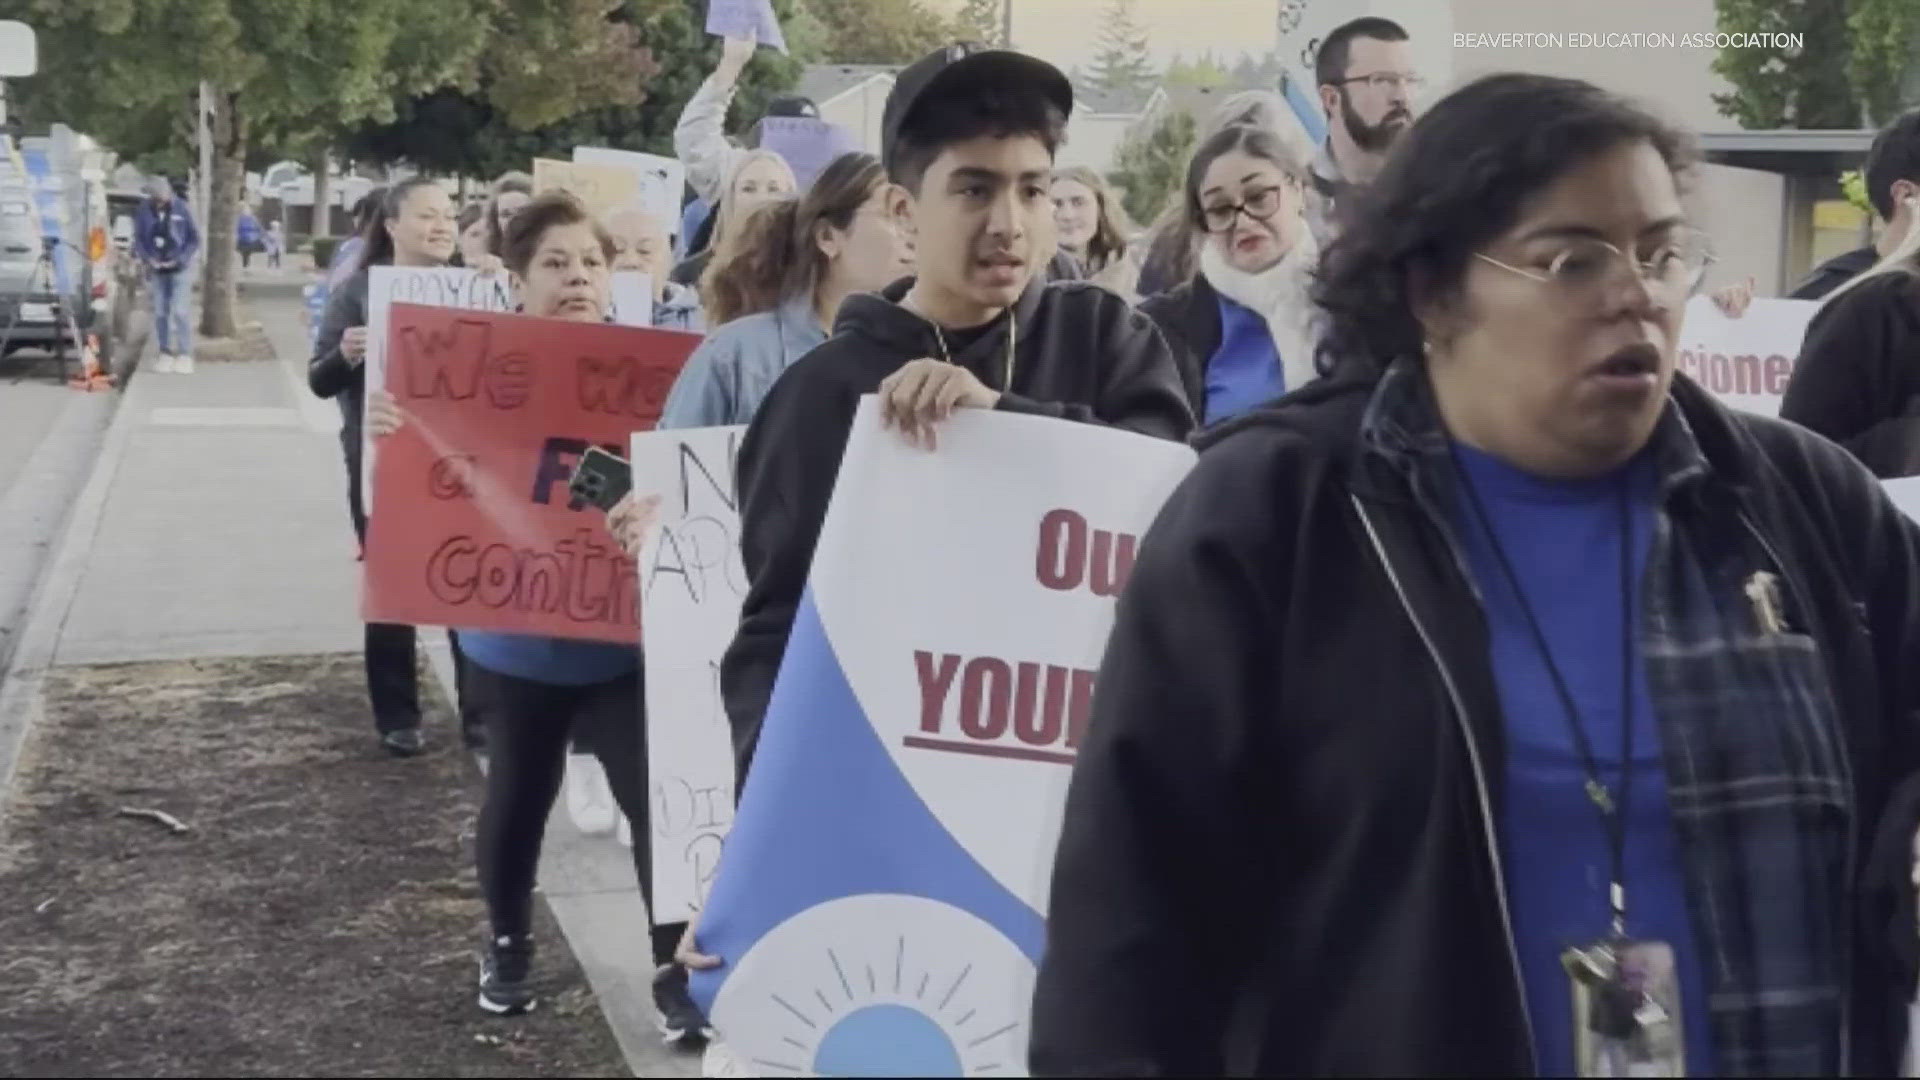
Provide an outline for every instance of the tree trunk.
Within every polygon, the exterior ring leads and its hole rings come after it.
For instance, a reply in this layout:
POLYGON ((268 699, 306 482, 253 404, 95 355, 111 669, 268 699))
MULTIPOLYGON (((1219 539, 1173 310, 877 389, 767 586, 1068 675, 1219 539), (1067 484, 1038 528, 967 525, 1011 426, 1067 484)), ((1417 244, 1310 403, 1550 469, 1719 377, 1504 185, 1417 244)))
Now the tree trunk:
POLYGON ((331 236, 331 194, 329 189, 330 171, 330 157, 328 148, 323 144, 314 150, 308 164, 314 180, 313 189, 314 200, 313 211, 312 237, 316 239, 331 236))
POLYGON ((209 338, 230 338, 238 335, 235 307, 236 225, 239 205, 244 195, 244 166, 246 151, 246 127, 237 92, 221 89, 214 95, 213 146, 208 215, 204 227, 205 274, 203 279, 201 334, 209 338))

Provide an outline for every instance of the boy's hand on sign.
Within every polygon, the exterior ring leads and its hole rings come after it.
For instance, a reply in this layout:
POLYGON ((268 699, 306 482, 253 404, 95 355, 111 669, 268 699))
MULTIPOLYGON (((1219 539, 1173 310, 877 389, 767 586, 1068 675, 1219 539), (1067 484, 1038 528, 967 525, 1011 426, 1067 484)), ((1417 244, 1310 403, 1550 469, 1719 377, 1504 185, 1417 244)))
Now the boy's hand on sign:
POLYGON ((697 911, 689 920, 685 931, 676 949, 674 960, 690 970, 711 970, 722 966, 724 962, 722 958, 700 953, 696 937, 699 920, 697 911))
POLYGON ((630 557, 638 559, 647 538, 658 520, 661 497, 656 494, 637 499, 630 491, 608 513, 608 530, 622 550, 630 557))
POLYGON ((955 408, 993 409, 998 403, 1000 394, 988 388, 970 371, 957 365, 932 359, 920 359, 909 363, 884 381, 879 387, 883 426, 897 426, 909 441, 930 451, 937 449, 936 425, 950 416, 955 408))
POLYGON ((405 424, 405 415, 394 396, 386 390, 376 388, 367 392, 365 423, 368 431, 375 438, 385 437, 399 430, 405 424))
POLYGON ((721 58, 718 71, 724 81, 736 81, 757 52, 758 42, 755 37, 726 36, 723 40, 721 58))
POLYGON ((1748 308, 1753 298, 1756 282, 1754 278, 1749 277, 1743 282, 1713 291, 1711 295, 1713 301, 1723 314, 1730 318, 1740 318, 1748 308))
POLYGON ((351 365, 358 366, 364 359, 366 352, 367 330, 365 326, 348 327, 343 333, 340 342, 340 348, 342 355, 351 365))

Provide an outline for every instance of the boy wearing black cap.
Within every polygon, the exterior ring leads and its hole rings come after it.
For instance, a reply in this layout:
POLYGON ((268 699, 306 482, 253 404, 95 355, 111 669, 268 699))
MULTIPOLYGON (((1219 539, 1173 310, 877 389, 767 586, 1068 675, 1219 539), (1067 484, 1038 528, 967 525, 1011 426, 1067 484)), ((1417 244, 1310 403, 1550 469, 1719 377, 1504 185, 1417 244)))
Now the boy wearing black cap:
POLYGON ((722 689, 743 777, 757 739, 861 395, 879 393, 885 421, 930 450, 937 446, 936 426, 956 408, 994 409, 1111 425, 1167 439, 1184 439, 1194 424, 1173 356, 1152 323, 1112 292, 1081 282, 1045 283, 1044 269, 1057 248, 1049 191, 1054 155, 1073 104, 1071 84, 1055 67, 1019 53, 954 46, 923 58, 899 74, 883 114, 883 156, 891 179, 891 217, 914 241, 918 274, 876 294, 851 295, 839 310, 834 336, 785 371, 757 412, 741 447, 737 465, 748 592, 738 633, 722 664, 722 689))

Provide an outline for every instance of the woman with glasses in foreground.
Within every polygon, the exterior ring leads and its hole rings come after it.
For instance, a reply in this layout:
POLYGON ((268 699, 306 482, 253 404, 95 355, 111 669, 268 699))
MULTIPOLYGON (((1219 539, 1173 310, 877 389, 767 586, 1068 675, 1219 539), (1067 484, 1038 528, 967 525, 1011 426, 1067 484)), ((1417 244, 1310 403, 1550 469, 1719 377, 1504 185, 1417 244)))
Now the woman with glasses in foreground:
POLYGON ((1888 943, 1914 936, 1908 864, 1914 822, 1886 820, 1892 788, 1920 767, 1920 534, 1852 457, 1801 428, 1727 410, 1673 371, 1681 312, 1707 260, 1682 211, 1683 137, 1631 105, 1584 82, 1527 74, 1477 80, 1439 104, 1411 129, 1329 253, 1316 297, 1329 314, 1329 378, 1201 437, 1202 457, 1142 545, 1115 626, 1065 811, 1030 1045, 1034 1075, 1781 1075, 1893 1074, 1912 983, 1888 943))
POLYGON ((1305 221, 1305 160, 1286 146, 1277 131, 1237 124, 1212 135, 1195 153, 1188 170, 1183 199, 1189 224, 1200 239, 1197 271, 1187 282, 1140 305, 1174 347, 1195 416, 1212 425, 1302 386, 1316 377, 1309 279, 1320 253, 1305 221))

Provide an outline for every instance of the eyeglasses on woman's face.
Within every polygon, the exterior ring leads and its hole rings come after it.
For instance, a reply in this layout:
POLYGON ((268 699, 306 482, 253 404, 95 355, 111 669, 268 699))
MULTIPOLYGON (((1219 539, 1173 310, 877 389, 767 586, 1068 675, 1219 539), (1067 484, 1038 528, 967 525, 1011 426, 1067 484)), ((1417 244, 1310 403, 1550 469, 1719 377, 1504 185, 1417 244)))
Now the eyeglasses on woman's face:
POLYGON ((1599 238, 1574 238, 1555 251, 1534 270, 1515 266, 1478 251, 1474 257, 1508 272, 1548 285, 1553 291, 1571 300, 1594 301, 1604 296, 1607 288, 1621 280, 1622 273, 1636 275, 1652 290, 1674 299, 1690 295, 1699 285, 1713 259, 1709 239, 1699 230, 1684 227, 1645 249, 1645 254, 1630 254, 1599 238))
POLYGON ((1283 201, 1283 187, 1273 186, 1248 190, 1240 201, 1217 200, 1203 206, 1202 215, 1206 230, 1211 233, 1223 233, 1232 229, 1241 213, 1256 221, 1270 220, 1279 210, 1283 201))

